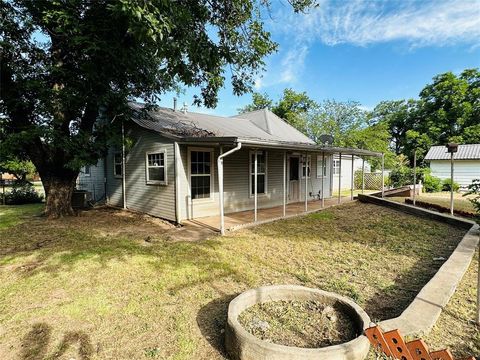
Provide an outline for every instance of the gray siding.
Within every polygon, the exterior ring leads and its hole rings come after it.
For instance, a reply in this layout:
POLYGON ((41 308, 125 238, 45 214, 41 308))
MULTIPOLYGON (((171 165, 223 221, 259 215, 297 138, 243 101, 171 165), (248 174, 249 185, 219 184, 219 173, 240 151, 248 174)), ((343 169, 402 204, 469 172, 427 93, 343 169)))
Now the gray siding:
MULTIPOLYGON (((133 146, 128 152, 126 158, 126 198, 127 208, 167 219, 172 221, 176 221, 175 210, 175 175, 174 152, 174 143, 170 140, 156 133, 138 128, 135 128, 126 133, 128 137, 133 139, 133 146), (164 151, 166 151, 166 165, 167 185, 153 184, 147 184, 146 171, 146 152, 164 151)), ((122 206, 122 178, 114 176, 114 155, 115 151, 112 148, 107 158, 107 188, 109 205, 122 206)))
MULTIPOLYGON (((224 193, 225 213, 235 212, 254 209, 254 197, 250 195, 249 148, 244 148, 224 158, 224 193)), ((179 177, 180 187, 179 185, 180 217, 184 219, 219 215, 218 181, 217 160, 220 152, 218 147, 214 148, 213 177, 213 190, 211 199, 191 200, 190 196, 189 175, 188 150, 196 147, 184 145, 180 147, 181 159, 179 177)), ((281 205, 283 201, 283 151, 268 149, 267 154, 267 193, 258 196, 258 208, 266 208, 281 205)), ((307 193, 317 194, 321 188, 322 177, 317 177, 317 154, 311 153, 311 175, 307 182, 307 193)), ((324 185, 325 197, 330 197, 330 170, 331 162, 326 155, 327 169, 327 174, 324 185)), ((305 198, 305 178, 300 180, 300 202, 305 198)), ((313 198, 308 196, 309 201, 313 198)))
POLYGON ((105 190, 104 163, 104 159, 100 159, 96 165, 90 166, 90 175, 85 174, 84 169, 86 168, 82 168, 77 179, 77 189, 84 190, 90 192, 92 200, 96 201, 100 201, 105 199, 105 190))

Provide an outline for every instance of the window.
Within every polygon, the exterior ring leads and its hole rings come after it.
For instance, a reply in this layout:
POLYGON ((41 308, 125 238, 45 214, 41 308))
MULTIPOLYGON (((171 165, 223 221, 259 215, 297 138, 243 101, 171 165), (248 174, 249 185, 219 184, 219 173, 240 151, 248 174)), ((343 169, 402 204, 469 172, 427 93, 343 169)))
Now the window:
POLYGON ((317 155, 317 178, 325 177, 327 174, 327 157, 323 157, 322 159, 322 155, 317 155), (325 161, 323 162, 322 160, 324 159, 325 161))
POLYGON ((211 198, 212 172, 211 164, 212 156, 212 150, 205 151, 201 151, 193 150, 190 153, 190 172, 191 192, 191 196, 192 200, 199 199, 207 199, 211 198))
POLYGON ((339 175, 340 173, 340 160, 333 160, 333 175, 339 175))
POLYGON ((83 168, 83 169, 84 176, 88 176, 87 177, 91 176, 91 169, 90 165, 85 165, 83 168))
MULTIPOLYGON (((267 156, 265 151, 257 151, 257 194, 265 194, 267 186, 267 168, 266 166, 267 156)), ((254 195, 255 173, 255 152, 251 150, 250 155, 250 187, 251 195, 254 195)))
POLYGON ((146 173, 147 179, 147 184, 166 184, 166 167, 165 150, 160 152, 154 152, 146 153, 146 165, 147 169, 146 173))
POLYGON ((120 153, 115 153, 114 156, 114 176, 117 177, 121 177, 123 176, 123 172, 122 168, 123 164, 122 154, 120 153))
POLYGON ((311 157, 309 154, 307 157, 307 164, 305 162, 305 158, 303 155, 302 160, 302 178, 305 178, 305 172, 306 164, 307 166, 308 178, 311 174, 311 157))

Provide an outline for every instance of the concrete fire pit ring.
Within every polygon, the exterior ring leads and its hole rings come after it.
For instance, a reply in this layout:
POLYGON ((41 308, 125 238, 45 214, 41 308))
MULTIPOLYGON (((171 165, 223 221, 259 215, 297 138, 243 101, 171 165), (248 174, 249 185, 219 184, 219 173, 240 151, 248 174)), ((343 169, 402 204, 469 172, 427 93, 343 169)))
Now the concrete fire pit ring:
POLYGON ((363 360, 367 356, 370 345, 366 336, 362 335, 346 343, 320 348, 304 348, 287 346, 271 343, 260 339, 251 334, 239 323, 238 318, 243 311, 256 304, 270 301, 291 300, 303 301, 314 300, 321 301, 330 305, 338 304, 352 319, 357 327, 359 334, 363 334, 363 330, 370 326, 370 319, 363 309, 347 298, 326 291, 294 285, 273 285, 249 290, 241 294, 230 302, 228 310, 228 319, 225 337, 227 352, 232 359, 239 360, 262 360, 266 359, 285 360, 309 360, 313 359, 332 360, 363 360))

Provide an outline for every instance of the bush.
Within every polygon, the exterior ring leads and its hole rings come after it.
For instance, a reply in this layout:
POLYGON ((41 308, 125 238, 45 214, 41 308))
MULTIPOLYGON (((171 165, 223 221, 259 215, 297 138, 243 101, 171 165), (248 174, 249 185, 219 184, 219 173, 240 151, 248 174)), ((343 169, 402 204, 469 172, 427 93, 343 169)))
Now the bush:
MULTIPOLYGON (((444 179, 442 185, 442 191, 448 191, 450 192, 452 187, 451 184, 451 179, 444 179)), ((457 182, 453 182, 453 191, 456 192, 459 190, 460 186, 457 182)))
POLYGON ((472 204, 477 214, 476 216, 477 220, 477 221, 480 225, 480 179, 476 179, 472 181, 472 182, 468 187, 468 191, 462 196, 475 195, 473 198, 468 199, 472 204))
POLYGON ((16 205, 34 203, 41 203, 43 200, 43 196, 36 192, 32 185, 28 183, 20 186, 14 186, 10 192, 5 195, 5 203, 8 205, 16 205))
MULTIPOLYGON (((389 181, 391 185, 395 188, 408 185, 413 185, 414 181, 414 174, 413 169, 405 166, 401 166, 392 170, 389 177, 389 181)), ((417 168, 417 183, 420 181, 424 181, 425 177, 430 174, 430 168, 417 168)))
POLYGON ((427 192, 438 192, 442 190, 442 181, 440 178, 433 176, 429 174, 425 174, 423 182, 424 191, 427 192))

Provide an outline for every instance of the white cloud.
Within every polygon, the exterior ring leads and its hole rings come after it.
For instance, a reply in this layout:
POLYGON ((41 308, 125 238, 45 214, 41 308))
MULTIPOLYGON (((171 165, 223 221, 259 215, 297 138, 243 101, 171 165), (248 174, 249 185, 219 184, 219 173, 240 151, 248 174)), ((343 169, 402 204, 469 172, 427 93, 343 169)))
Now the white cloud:
POLYGON ((341 1, 324 0, 320 2, 320 6, 303 15, 296 15, 284 10, 276 14, 272 24, 274 31, 282 33, 302 43, 310 43, 318 40, 327 45, 335 45, 345 43, 361 46, 398 40, 404 40, 414 47, 427 46, 444 46, 459 43, 467 43, 475 46, 480 44, 480 0, 408 1, 363 1, 359 0, 341 1))
POLYGON ((255 81, 255 89, 282 83, 294 83, 302 72, 311 45, 317 42, 330 46, 345 44, 363 46, 394 41, 403 41, 411 48, 430 46, 447 46, 461 43, 470 45, 472 49, 480 46, 480 0, 394 0, 390 1, 370 0, 319 0, 319 7, 311 10, 306 14, 295 14, 287 7, 283 6, 273 13, 268 25, 274 36, 283 36, 279 56, 281 60, 276 62, 280 67, 269 65, 269 73, 262 79, 255 81))

